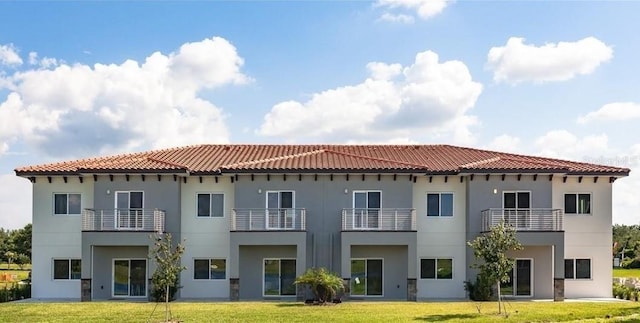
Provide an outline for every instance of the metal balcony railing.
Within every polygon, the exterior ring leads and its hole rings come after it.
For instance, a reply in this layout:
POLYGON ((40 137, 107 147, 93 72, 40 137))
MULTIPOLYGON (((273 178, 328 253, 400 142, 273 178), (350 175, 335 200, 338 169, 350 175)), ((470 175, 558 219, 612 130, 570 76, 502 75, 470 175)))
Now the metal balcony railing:
POLYGON ((306 210, 303 208, 240 208, 233 209, 231 221, 231 231, 262 231, 275 230, 298 231, 306 231, 306 225, 305 220, 306 210))
POLYGON ((165 218, 165 211, 156 209, 85 209, 82 214, 82 231, 137 231, 160 232, 164 232, 165 218))
POLYGON ((411 208, 348 208, 342 210, 342 231, 416 231, 417 229, 415 209, 411 208))
POLYGON ((558 209, 533 208, 528 209, 491 208, 481 212, 482 218, 482 232, 490 231, 490 228, 502 222, 513 227, 517 231, 563 231, 563 215, 562 210, 558 209))

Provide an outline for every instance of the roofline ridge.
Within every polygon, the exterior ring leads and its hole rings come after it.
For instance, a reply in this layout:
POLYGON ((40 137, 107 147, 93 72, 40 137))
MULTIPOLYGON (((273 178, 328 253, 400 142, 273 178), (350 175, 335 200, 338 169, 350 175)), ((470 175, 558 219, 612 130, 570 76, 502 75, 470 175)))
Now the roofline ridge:
POLYGON ((326 152, 347 156, 372 160, 384 162, 388 162, 402 164, 416 167, 424 169, 428 171, 432 170, 430 169, 425 165, 410 163, 402 161, 398 161, 389 159, 377 158, 375 157, 358 155, 344 152, 340 152, 328 149, 327 148, 326 152))
MULTIPOLYGON (((286 159, 299 157, 308 156, 325 152, 325 148, 320 148, 322 149, 318 149, 300 153, 280 156, 267 158, 259 160, 255 160, 225 165, 221 165, 218 169, 227 169, 242 166, 261 163, 274 161, 286 159)), ((285 144, 281 146, 286 146, 285 144)))

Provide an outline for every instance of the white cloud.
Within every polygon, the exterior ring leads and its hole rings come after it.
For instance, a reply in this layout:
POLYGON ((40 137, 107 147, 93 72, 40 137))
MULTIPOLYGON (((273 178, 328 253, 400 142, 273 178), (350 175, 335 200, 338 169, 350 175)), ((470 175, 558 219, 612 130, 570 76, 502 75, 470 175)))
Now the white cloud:
POLYGON ((378 19, 381 21, 396 23, 411 24, 415 22, 415 18, 413 16, 402 14, 397 14, 385 13, 378 19))
POLYGON ((598 154, 606 154, 610 153, 608 146, 608 138, 606 134, 594 135, 590 135, 580 138, 566 130, 554 130, 548 132, 535 140, 534 145, 540 155, 557 158, 565 158, 575 160, 583 160, 592 158, 598 154))
POLYGON ((621 121, 640 118, 640 104, 632 102, 615 102, 613 103, 605 104, 599 110, 590 112, 585 115, 578 118, 578 123, 583 124, 589 123, 595 121, 621 121))
POLYGON ((32 198, 32 188, 31 184, 28 180, 16 176, 12 174, 0 174, 0 215, 0 227, 7 229, 16 229, 21 228, 31 222, 32 206, 31 200, 32 198))
POLYGON ((454 1, 448 0, 379 0, 376 4, 377 6, 384 7, 392 9, 400 8, 405 9, 416 11, 419 17, 423 19, 428 19, 436 15, 441 13, 447 5, 454 1))
POLYGON ((440 63, 436 52, 426 51, 417 54, 413 64, 403 68, 398 64, 388 64, 377 62, 367 64, 371 77, 359 84, 345 86, 316 93, 307 102, 287 101, 276 104, 264 118, 264 122, 258 131, 261 135, 305 140, 338 142, 359 141, 385 142, 391 138, 428 138, 441 140, 448 138, 455 142, 468 144, 474 140, 469 130, 470 126, 477 124, 477 118, 466 114, 474 105, 482 90, 482 84, 473 81, 466 65, 459 61, 448 61, 440 63))
POLYGON ((518 153, 522 152, 521 139, 517 137, 506 134, 503 134, 496 137, 487 145, 482 148, 497 151, 514 153, 518 153))
POLYGON ((16 48, 11 43, 6 45, 0 45, 0 65, 4 65, 13 66, 21 65, 23 62, 17 52, 16 48))
POLYGON ((487 67, 494 72, 493 81, 514 84, 527 81, 532 81, 537 83, 568 80, 580 74, 590 74, 602 63, 609 61, 613 55, 613 49, 594 37, 588 37, 575 42, 569 42, 549 43, 538 47, 534 45, 524 44, 524 38, 511 37, 505 46, 491 48, 488 54, 487 67))
POLYGON ((151 54, 142 62, 128 60, 120 64, 71 65, 49 58, 37 59, 37 52, 30 56, 39 67, 4 77, 0 76, 0 84, 11 91, 4 103, 0 101, 0 142, 9 143, 16 140, 22 140, 53 156, 64 155, 68 157, 127 150, 145 149, 206 142, 228 142, 228 134, 222 111, 212 103, 199 97, 199 91, 228 84, 242 84, 252 80, 240 72, 243 61, 232 44, 222 38, 213 37, 200 42, 186 43, 176 52, 165 54, 158 52, 151 54))

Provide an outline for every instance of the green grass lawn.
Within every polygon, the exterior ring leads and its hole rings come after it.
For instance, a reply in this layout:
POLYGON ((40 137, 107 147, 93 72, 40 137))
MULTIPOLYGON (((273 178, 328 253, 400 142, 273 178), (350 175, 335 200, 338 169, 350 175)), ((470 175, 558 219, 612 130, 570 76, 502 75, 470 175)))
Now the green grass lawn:
POLYGON ((640 269, 630 269, 614 268, 613 271, 613 277, 624 277, 629 278, 631 277, 640 278, 640 269))
MULTIPOLYGON (((601 321, 611 318, 627 322, 640 322, 640 304, 632 302, 591 303, 585 302, 509 302, 507 306, 510 315, 506 318, 497 315, 497 304, 493 302, 481 303, 465 302, 358 302, 353 301, 336 305, 314 306, 290 302, 179 302, 170 304, 174 318, 187 322, 405 322, 414 321, 431 322, 435 321, 458 322, 516 322, 601 321)), ((0 303, 0 322, 160 322, 164 319, 163 304, 143 303, 111 301, 107 302, 75 303, 0 303)))

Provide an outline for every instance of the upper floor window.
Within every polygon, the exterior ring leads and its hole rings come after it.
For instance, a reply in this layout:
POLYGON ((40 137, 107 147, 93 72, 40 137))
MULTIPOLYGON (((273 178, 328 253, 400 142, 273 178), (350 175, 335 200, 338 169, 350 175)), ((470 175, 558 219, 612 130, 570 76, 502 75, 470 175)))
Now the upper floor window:
POLYGON ((197 217, 224 217, 224 194, 220 193, 198 193, 197 196, 197 217))
POLYGON ((503 208, 508 209, 512 209, 516 210, 521 209, 531 209, 531 193, 528 191, 513 191, 509 192, 507 191, 503 193, 503 208))
POLYGON ((453 193, 427 193, 427 216, 453 216, 453 193))
POLYGON ((565 259, 565 279, 591 279, 591 259, 565 259))
POLYGON ((591 194, 587 193, 569 193, 564 195, 564 214, 591 214, 591 194))
POLYGON ((128 210, 144 209, 144 192, 140 191, 115 191, 115 207, 118 209, 123 210, 130 209, 128 210))
POLYGON ((75 193, 54 193, 54 215, 77 215, 81 214, 81 194, 75 193))
POLYGON ((75 280, 81 278, 81 259, 53 259, 53 278, 56 280, 75 280))

